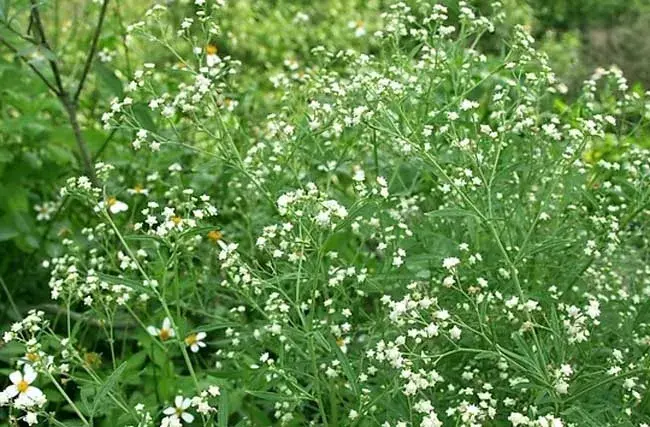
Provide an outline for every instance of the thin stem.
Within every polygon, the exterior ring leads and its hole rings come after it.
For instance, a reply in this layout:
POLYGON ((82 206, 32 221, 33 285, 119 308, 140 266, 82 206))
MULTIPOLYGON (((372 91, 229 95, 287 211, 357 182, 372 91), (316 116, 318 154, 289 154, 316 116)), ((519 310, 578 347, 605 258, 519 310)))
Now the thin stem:
MULTIPOLYGON (((37 32, 39 33, 40 41, 41 46, 48 50, 52 54, 52 50, 48 42, 40 15, 39 9, 36 0, 30 0, 31 4, 31 11, 32 21, 36 26, 37 32)), ((65 92, 60 72, 56 61, 50 57, 49 62, 54 75, 55 81, 60 94, 62 94, 65 92)))
POLYGON ((84 425, 88 426, 90 425, 86 418, 83 415, 79 409, 65 391, 49 371, 45 370, 46 373, 59 392, 64 398, 72 408, 83 423, 84 425))
POLYGON ((58 90, 38 69, 21 55, 19 53, 18 49, 5 40, 4 38, 0 37, 0 43, 6 47, 11 51, 31 69, 46 85, 56 96, 59 96, 60 94, 58 90))
POLYGON ((81 93, 92 64, 97 48, 99 38, 105 18, 109 0, 104 0, 101 8, 100 13, 91 44, 84 66, 77 89, 76 90, 72 99, 73 104, 78 104, 79 97, 81 93))
POLYGON ((94 169, 91 155, 87 144, 83 136, 77 117, 77 108, 73 101, 72 102, 65 91, 59 98, 63 104, 68 114, 69 119, 80 153, 85 170, 93 184, 97 185, 97 180, 94 169))
POLYGON ((19 318, 21 318, 21 314, 15 303, 11 294, 4 280, 0 276, 0 284, 2 287, 7 297, 7 299, 9 303, 13 310, 19 318))
MULTIPOLYGON (((177 326, 166 302, 160 293, 156 288, 152 287, 152 289, 160 303, 166 316, 169 318, 172 327, 177 333, 177 341, 187 367, 190 374, 198 392, 200 390, 199 382, 184 344, 183 340, 179 335, 177 326)), ((139 271, 146 280, 150 281, 149 275, 145 271, 129 246, 126 242, 121 233, 107 212, 104 212, 104 216, 116 234, 126 252, 136 265, 139 271)), ((142 323, 139 319, 135 318, 141 323, 142 323)))

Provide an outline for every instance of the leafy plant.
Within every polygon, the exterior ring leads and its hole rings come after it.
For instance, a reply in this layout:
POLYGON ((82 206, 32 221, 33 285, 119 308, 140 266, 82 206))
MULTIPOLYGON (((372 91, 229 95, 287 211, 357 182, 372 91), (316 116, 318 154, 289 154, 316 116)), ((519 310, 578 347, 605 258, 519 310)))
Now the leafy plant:
POLYGON ((0 399, 11 424, 41 422, 66 426, 298 425, 403 426, 643 426, 648 424, 648 334, 650 175, 647 147, 629 142, 645 135, 649 103, 645 93, 629 86, 618 67, 597 70, 570 102, 560 97, 565 90, 523 26, 510 26, 498 3, 487 17, 463 2, 446 5, 415 2, 231 3, 198 0, 169 8, 156 4, 125 29, 128 51, 149 51, 120 85, 122 74, 98 67, 98 76, 113 94, 100 119, 105 132, 130 137, 86 175, 67 177, 56 200, 63 218, 81 216, 59 240, 59 251, 48 259, 50 302, 26 313, 4 333, 3 359, 15 366, 0 399), (272 28, 314 22, 314 32, 271 33, 272 28), (483 39, 508 27, 508 36, 496 46, 483 39), (268 22, 259 20, 276 5, 268 22), (347 16, 364 15, 363 25, 347 16))

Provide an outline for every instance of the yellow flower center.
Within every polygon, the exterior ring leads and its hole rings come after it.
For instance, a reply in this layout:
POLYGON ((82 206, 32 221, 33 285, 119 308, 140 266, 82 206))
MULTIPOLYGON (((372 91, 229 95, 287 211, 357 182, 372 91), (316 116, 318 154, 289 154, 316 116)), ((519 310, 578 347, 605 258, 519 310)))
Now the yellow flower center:
POLYGON ((144 187, 141 185, 140 184, 136 184, 134 187, 134 192, 139 194, 140 193, 144 190, 144 187))
POLYGON ((27 353, 25 356, 25 358, 29 360, 31 362, 35 362, 39 360, 40 358, 40 356, 36 353, 27 353))
POLYGON ((169 329, 164 328, 160 330, 159 336, 162 341, 164 341, 170 338, 171 334, 169 329))
POLYGON ((116 197, 110 196, 106 201, 107 206, 113 206, 117 201, 116 197))
POLYGON ((28 390, 29 386, 29 382, 28 384, 25 380, 21 380, 16 386, 18 391, 21 393, 24 393, 28 390))
POLYGON ((175 216, 171 218, 172 222, 176 225, 177 225, 181 223, 182 219, 180 216, 175 216))
POLYGON ((190 346, 197 343, 198 341, 197 336, 196 334, 192 334, 185 338, 185 341, 186 345, 190 346))
POLYGON ((207 235, 208 239, 213 242, 215 243, 221 239, 223 235, 222 234, 219 230, 211 230, 207 235))
POLYGON ((213 55, 217 54, 218 50, 217 46, 216 46, 212 44, 208 44, 206 47, 206 53, 209 55, 213 55))
POLYGON ((338 338, 336 341, 337 346, 342 347, 345 345, 345 342, 343 338, 338 338))
POLYGON ((84 354, 84 360, 87 365, 95 366, 99 366, 101 363, 101 359, 100 355, 94 352, 89 352, 84 354))

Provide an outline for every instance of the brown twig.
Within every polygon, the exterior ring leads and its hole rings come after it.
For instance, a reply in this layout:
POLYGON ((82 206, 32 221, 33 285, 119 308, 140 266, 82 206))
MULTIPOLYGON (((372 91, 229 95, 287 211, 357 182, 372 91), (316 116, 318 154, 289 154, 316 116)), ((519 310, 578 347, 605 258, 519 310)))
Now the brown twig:
MULTIPOLYGON (((63 85, 61 74, 56 60, 49 58, 50 65, 55 81, 58 90, 57 95, 67 113, 86 173, 92 182, 97 186, 97 181, 90 152, 87 144, 84 138, 78 121, 77 112, 77 105, 78 93, 72 98, 63 85)), ((31 4, 31 16, 40 40, 41 46, 51 52, 51 49, 47 39, 43 23, 40 14, 39 8, 36 0, 30 0, 31 4)), ((89 56, 91 62, 96 48, 96 44, 90 48, 89 56)), ((102 24, 104 19, 105 9, 102 9, 103 13, 99 23, 102 24)), ((96 43, 95 38, 99 38, 99 31, 95 31, 94 43, 96 43)), ((81 77, 85 80, 87 72, 81 77)), ((82 88, 83 80, 79 87, 82 88)))
MULTIPOLYGON (((41 46, 48 50, 51 54, 52 51, 48 42, 40 15, 39 9, 36 0, 30 0, 32 6, 31 11, 32 21, 35 25, 39 36, 41 46)), ((48 60, 50 64, 56 83, 60 93, 63 94, 65 91, 62 81, 60 72, 56 61, 50 57, 48 60)))
POLYGON ((0 37, 0 43, 6 47, 12 52, 21 60, 29 66, 32 70, 47 86, 57 97, 60 95, 57 88, 31 63, 24 57, 20 55, 18 49, 5 40, 4 38, 0 37))
POLYGON ((80 94, 82 90, 96 52, 99 38, 105 17, 109 1, 110 0, 104 0, 101 8, 99 17, 92 40, 90 49, 86 59, 80 80, 76 91, 71 101, 76 105, 78 102, 80 94))

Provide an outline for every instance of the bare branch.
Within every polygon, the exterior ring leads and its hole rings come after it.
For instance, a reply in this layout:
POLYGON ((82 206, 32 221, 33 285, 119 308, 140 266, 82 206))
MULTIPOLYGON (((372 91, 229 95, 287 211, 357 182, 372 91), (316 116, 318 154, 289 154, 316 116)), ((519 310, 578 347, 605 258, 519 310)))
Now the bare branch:
MULTIPOLYGON (((58 88, 57 95, 68 115, 69 120, 78 146, 85 170, 93 184, 97 184, 97 181, 90 152, 87 144, 83 136, 81 128, 78 121, 77 112, 77 106, 75 101, 65 89, 62 82, 61 74, 59 70, 57 62, 53 59, 48 59, 58 88)), ((30 0, 31 6, 31 16, 40 40, 42 46, 52 52, 46 36, 38 5, 36 0, 30 0)), ((96 33, 95 38, 100 37, 96 33)))
POLYGON ((28 42, 35 45, 38 45, 38 41, 34 39, 28 35, 23 34, 19 31, 13 28, 10 23, 3 19, 2 23, 5 27, 8 30, 15 35, 28 42))
POLYGON ((88 55, 86 59, 80 81, 76 91, 72 99, 73 104, 77 104, 86 79, 96 52, 99 38, 108 6, 109 0, 103 0, 98 21, 95 30, 88 55))
POLYGON ((19 53, 18 49, 11 45, 11 44, 1 37, 0 38, 0 44, 4 45, 11 51, 21 60, 31 68, 32 70, 47 86, 57 97, 60 97, 61 95, 58 89, 51 83, 49 81, 33 64, 28 61, 22 56, 19 53))
MULTIPOLYGON (((32 21, 36 26, 36 31, 38 32, 40 40, 40 44, 44 47, 50 52, 53 52, 47 40, 44 28, 40 15, 39 9, 36 0, 30 0, 32 6, 31 11, 32 21)), ((64 94, 65 90, 62 81, 60 72, 56 61, 50 58, 49 62, 52 69, 55 80, 60 94, 64 94)))

